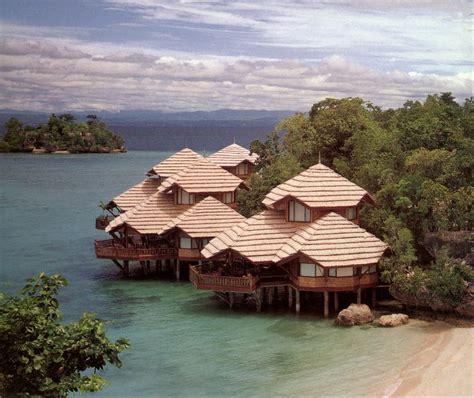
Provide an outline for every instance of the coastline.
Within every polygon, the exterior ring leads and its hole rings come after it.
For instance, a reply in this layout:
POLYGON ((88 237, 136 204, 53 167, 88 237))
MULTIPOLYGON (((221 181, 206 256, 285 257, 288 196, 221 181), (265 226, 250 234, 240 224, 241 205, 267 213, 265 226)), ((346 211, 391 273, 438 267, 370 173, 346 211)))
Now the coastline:
POLYGON ((474 395, 473 355, 474 327, 455 327, 439 321, 440 331, 427 337, 425 345, 411 357, 408 363, 400 372, 396 381, 385 387, 380 396, 390 397, 429 396, 465 396, 470 397, 474 395))

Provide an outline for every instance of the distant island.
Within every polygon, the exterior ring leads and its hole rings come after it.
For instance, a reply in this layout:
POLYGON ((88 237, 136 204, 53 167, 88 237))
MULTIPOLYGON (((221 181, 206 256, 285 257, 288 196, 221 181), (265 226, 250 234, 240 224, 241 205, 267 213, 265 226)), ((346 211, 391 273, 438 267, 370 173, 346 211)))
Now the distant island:
POLYGON ((77 121, 75 117, 69 113, 58 115, 53 113, 49 117, 47 122, 34 127, 29 125, 25 125, 15 117, 11 117, 5 124, 6 133, 0 140, 0 152, 60 153, 107 153, 126 152, 123 138, 110 131, 102 120, 94 114, 87 115, 86 120, 82 122, 77 121))

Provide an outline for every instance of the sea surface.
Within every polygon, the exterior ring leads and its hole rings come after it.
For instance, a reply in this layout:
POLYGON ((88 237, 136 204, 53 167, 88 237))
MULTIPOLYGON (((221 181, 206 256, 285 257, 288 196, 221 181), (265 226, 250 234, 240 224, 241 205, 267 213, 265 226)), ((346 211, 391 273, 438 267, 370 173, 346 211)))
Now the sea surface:
POLYGON ((78 319, 84 311, 92 312, 102 319, 109 320, 108 333, 111 338, 127 337, 132 347, 122 354, 123 368, 108 367, 103 373, 110 383, 97 397, 209 397, 240 396, 250 397, 356 395, 384 391, 385 386, 396 383, 399 372, 414 352, 422 347, 428 334, 436 332, 431 325, 417 321, 396 329, 370 327, 337 328, 331 320, 324 320, 310 310, 298 315, 282 310, 265 311, 259 314, 244 309, 230 310, 209 292, 197 291, 190 283, 167 280, 122 279, 111 261, 95 259, 93 239, 107 238, 104 232, 94 230, 94 219, 100 212, 98 201, 107 201, 143 178, 144 172, 170 154, 162 152, 129 152, 125 154, 101 155, 54 155, 0 154, 0 291, 13 293, 23 286, 25 279, 41 272, 63 274, 71 283, 59 295, 66 322, 78 319))

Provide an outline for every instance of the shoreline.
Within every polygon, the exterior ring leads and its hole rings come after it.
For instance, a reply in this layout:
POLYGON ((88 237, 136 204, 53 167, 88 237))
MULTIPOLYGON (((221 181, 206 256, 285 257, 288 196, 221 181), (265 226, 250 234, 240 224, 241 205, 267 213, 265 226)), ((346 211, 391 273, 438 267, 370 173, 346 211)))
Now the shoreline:
POLYGON ((385 387, 380 396, 388 397, 409 396, 465 396, 470 397, 474 395, 473 355, 474 327, 455 327, 440 321, 439 325, 440 329, 437 333, 431 334, 427 337, 426 342, 417 352, 412 355, 407 365, 402 368, 396 381, 385 387))

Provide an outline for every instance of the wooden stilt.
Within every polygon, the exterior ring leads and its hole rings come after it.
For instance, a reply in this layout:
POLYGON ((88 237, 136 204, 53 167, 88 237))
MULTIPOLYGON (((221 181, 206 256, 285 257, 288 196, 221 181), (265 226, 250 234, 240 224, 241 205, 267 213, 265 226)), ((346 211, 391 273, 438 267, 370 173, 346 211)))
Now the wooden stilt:
POLYGON ((376 290, 375 286, 373 289, 372 287, 372 307, 375 307, 377 303, 376 290))
POLYGON ((329 317, 329 293, 328 291, 324 291, 324 317, 327 318, 329 317))
POLYGON ((146 261, 146 267, 148 276, 149 275, 151 274, 151 261, 146 261))
POLYGON ((176 278, 179 282, 180 278, 180 260, 176 260, 176 278))
POLYGON ((268 304, 271 305, 273 304, 273 293, 274 295, 273 289, 274 291, 273 287, 268 287, 267 290, 268 304))
POLYGON ((288 287, 288 308, 291 309, 292 309, 293 305, 293 291, 291 287, 288 287))
POLYGON ((161 261, 161 270, 163 273, 166 269, 166 261, 167 260, 163 259, 161 261))
POLYGON ((117 261, 118 260, 112 259, 113 263, 123 272, 124 271, 124 267, 117 261))
POLYGON ((334 310, 337 312, 339 308, 338 292, 334 292, 334 310))
POLYGON ((160 269, 160 265, 158 264, 160 264, 159 260, 156 260, 155 263, 155 273, 158 274, 160 269))
POLYGON ((360 288, 358 288, 357 293, 357 304, 361 304, 362 299, 361 295, 362 293, 362 289, 360 288))
POLYGON ((261 312, 262 306, 262 288, 258 288, 255 293, 256 309, 257 312, 261 312))
POLYGON ((129 262, 128 260, 124 260, 123 270, 124 272, 124 274, 127 278, 129 275, 129 262))
POLYGON ((234 294, 235 293, 231 292, 229 294, 229 305, 230 309, 232 309, 234 304, 234 294))
POLYGON ((301 308, 300 307, 300 291, 297 289, 295 289, 295 296, 296 302, 295 309, 296 313, 299 313, 301 308))

